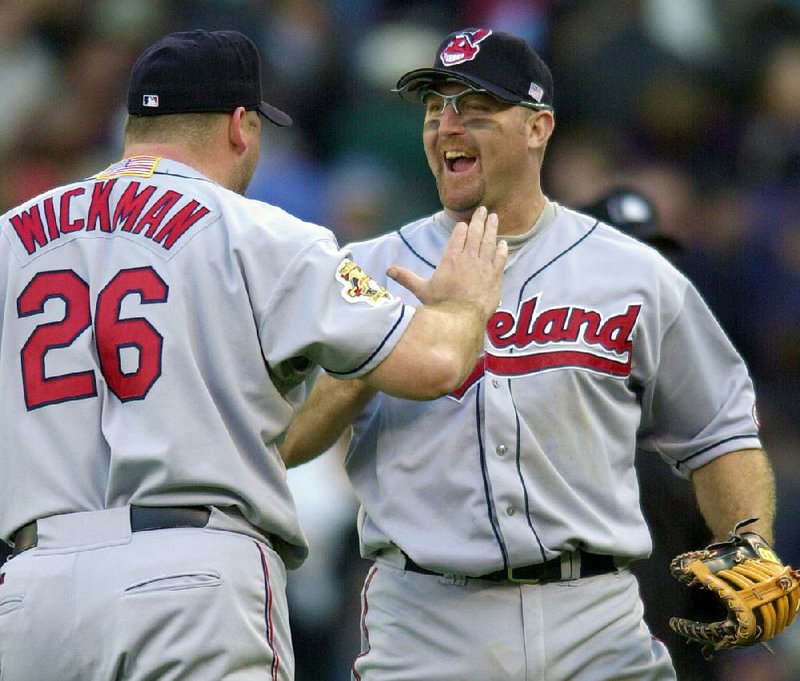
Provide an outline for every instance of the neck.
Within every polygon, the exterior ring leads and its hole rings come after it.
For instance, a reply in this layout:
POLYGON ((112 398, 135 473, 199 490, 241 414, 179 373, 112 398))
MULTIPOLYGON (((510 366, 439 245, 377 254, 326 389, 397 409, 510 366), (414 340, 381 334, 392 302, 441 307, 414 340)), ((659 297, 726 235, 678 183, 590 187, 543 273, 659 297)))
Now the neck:
MULTIPOLYGON (((541 214, 547 201, 543 193, 539 192, 523 204, 510 206, 506 205, 497 207, 487 206, 488 210, 497 214, 498 218, 498 237, 505 236, 515 236, 523 234, 530 230, 541 214)), ((473 212, 453 211, 445 207, 445 214, 457 221, 464 221, 469 223, 473 212)))
POLYGON ((125 145, 123 152, 123 158, 142 155, 161 157, 179 162, 189 166, 198 171, 216 183, 226 186, 226 178, 219 165, 206 154, 195 152, 184 145, 165 143, 130 143, 125 145))

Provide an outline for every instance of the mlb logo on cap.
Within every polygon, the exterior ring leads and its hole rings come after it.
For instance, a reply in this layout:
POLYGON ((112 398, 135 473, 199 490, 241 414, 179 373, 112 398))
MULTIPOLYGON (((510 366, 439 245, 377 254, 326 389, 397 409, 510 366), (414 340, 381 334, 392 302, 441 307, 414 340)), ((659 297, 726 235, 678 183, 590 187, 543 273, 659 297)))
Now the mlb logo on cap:
POLYGON ((278 126, 291 126, 291 116, 262 100, 259 51, 252 40, 238 31, 208 31, 198 30, 170 33, 146 49, 138 58, 132 67, 128 91, 128 113, 133 116, 149 116, 190 113, 231 113, 239 107, 255 111, 278 126))

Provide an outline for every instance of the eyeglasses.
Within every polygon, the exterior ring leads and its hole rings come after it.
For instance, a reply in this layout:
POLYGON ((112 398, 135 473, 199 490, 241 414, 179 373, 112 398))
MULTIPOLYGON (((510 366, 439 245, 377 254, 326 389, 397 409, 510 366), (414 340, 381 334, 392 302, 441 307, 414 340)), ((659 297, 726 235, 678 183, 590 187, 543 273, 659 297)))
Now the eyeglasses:
POLYGON ((469 87, 462 91, 454 94, 448 95, 443 94, 429 86, 420 92, 420 100, 426 108, 426 116, 441 117, 447 105, 451 105, 456 115, 488 115, 495 111, 518 105, 527 107, 538 111, 543 110, 552 110, 551 106, 543 104, 535 104, 527 102, 508 102, 495 97, 485 89, 469 87), (478 97, 467 99, 462 103, 463 98, 486 93, 487 97, 478 97))
POLYGON ((457 116, 463 114, 458 104, 465 96, 487 92, 485 89, 467 88, 460 92, 450 95, 443 94, 432 88, 427 88, 422 92, 420 97, 421 101, 425 107, 428 115, 441 116, 449 103, 452 107, 457 116))

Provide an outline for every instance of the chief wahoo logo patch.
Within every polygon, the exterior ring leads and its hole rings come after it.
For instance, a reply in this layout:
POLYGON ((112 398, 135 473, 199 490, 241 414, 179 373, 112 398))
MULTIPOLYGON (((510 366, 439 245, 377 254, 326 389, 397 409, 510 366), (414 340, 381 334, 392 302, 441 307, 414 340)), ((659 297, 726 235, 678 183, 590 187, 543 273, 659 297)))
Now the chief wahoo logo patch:
POLYGON ((480 50, 480 43, 493 33, 490 29, 481 28, 462 32, 456 35, 440 53, 440 60, 444 66, 451 66, 473 60, 478 54, 480 50))

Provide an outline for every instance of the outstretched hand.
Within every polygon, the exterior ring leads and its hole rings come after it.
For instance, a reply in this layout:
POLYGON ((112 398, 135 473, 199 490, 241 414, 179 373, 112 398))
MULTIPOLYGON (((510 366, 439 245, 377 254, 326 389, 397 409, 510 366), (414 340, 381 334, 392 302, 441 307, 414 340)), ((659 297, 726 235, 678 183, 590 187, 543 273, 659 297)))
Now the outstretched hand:
POLYGON ((450 302, 454 303, 479 306, 487 320, 496 310, 499 304, 503 270, 508 254, 506 241, 497 242, 498 219, 496 213, 489 214, 486 208, 481 206, 474 213, 469 224, 462 222, 456 223, 440 262, 430 279, 425 279, 400 266, 391 266, 387 271, 388 276, 410 291, 425 305, 450 302))

